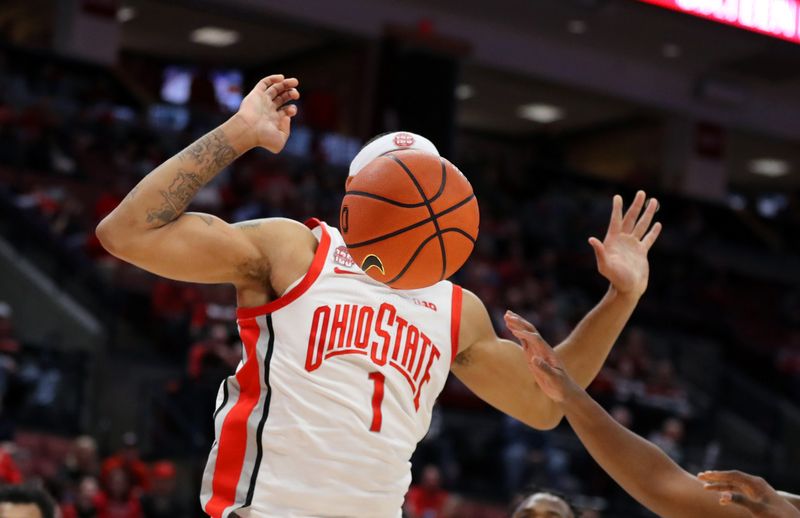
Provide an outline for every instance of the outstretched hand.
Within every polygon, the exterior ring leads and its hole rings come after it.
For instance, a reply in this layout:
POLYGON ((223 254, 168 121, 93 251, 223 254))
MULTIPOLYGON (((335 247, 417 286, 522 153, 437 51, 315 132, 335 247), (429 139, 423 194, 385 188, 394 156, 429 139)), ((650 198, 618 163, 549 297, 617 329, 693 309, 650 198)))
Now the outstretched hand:
POLYGON ((699 474, 697 478, 705 483, 704 488, 707 490, 720 492, 720 505, 729 505, 733 504, 747 509, 755 518, 800 518, 800 511, 778 494, 763 478, 750 475, 737 471, 707 471, 699 474))
POLYGON ((291 118, 297 114, 297 106, 287 103, 299 99, 300 95, 297 89, 299 82, 296 78, 285 78, 280 74, 269 76, 261 80, 242 101, 239 109, 235 116, 241 120, 249 129, 252 134, 250 142, 253 147, 260 146, 274 153, 282 150, 290 134, 291 118))
POLYGON ((545 395, 557 403, 561 403, 583 390, 572 379, 566 371, 563 363, 552 348, 541 336, 532 324, 515 313, 507 311, 504 317, 508 329, 519 341, 523 347, 531 374, 545 395))
POLYGON ((620 195, 614 195, 611 216, 609 226, 603 242, 593 236, 588 241, 594 250, 599 271, 614 287, 619 293, 641 296, 647 288, 649 273, 648 252, 660 234, 662 226, 657 222, 650 227, 659 205, 657 199, 650 199, 645 208, 646 194, 642 191, 638 191, 628 211, 623 215, 623 201, 620 195))

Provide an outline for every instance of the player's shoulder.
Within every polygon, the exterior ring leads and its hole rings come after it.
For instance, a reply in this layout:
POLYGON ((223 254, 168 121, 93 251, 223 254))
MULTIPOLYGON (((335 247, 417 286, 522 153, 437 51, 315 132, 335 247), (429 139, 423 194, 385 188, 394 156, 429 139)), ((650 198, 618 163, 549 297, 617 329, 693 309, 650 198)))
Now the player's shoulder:
POLYGON ((488 310, 482 301, 476 294, 469 290, 461 288, 462 294, 461 314, 459 334, 459 351, 462 352, 478 341, 493 337, 495 333, 488 310))
POLYGON ((316 249, 317 239, 309 226, 295 220, 287 218, 274 217, 250 220, 234 223, 233 226, 247 235, 252 243, 259 248, 271 253, 282 249, 306 248, 312 250, 316 249))

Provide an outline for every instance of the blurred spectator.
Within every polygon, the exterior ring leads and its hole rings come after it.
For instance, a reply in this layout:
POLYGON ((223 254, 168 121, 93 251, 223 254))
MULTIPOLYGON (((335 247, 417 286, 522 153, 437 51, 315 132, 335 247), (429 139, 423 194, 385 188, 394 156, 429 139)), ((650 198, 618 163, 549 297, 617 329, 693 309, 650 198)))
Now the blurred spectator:
POLYGON ((643 399, 648 405, 666 410, 685 417, 689 415, 690 410, 687 393, 678 379, 675 370, 674 365, 670 360, 664 359, 657 362, 645 386, 645 396, 643 399))
POLYGON ((537 518, 541 517, 554 518, 575 518, 575 512, 571 506, 564 497, 549 491, 537 491, 524 499, 516 508, 513 513, 511 518, 537 518))
POLYGON ((441 487, 441 475, 439 470, 436 466, 428 465, 423 470, 420 484, 411 486, 406 497, 406 501, 405 510, 410 518, 442 518, 446 517, 451 503, 451 498, 448 492, 441 487))
POLYGON ((100 477, 100 465, 97 450, 97 446, 96 441, 92 437, 84 435, 76 438, 73 442, 71 450, 65 459, 62 466, 60 477, 65 485, 69 487, 77 487, 84 479, 100 477))
POLYGON ((176 494, 176 469, 173 463, 169 461, 161 461, 154 464, 151 473, 151 488, 141 499, 143 514, 145 518, 187 518, 189 514, 176 494))
MULTIPOLYGON (((145 490, 149 488, 149 475, 147 465, 139 458, 138 438, 134 432, 126 432, 122 437, 122 448, 114 455, 109 457, 103 461, 101 469, 101 478, 102 484, 111 494, 111 474, 118 470, 123 472, 127 475, 123 483, 130 485, 132 489, 139 490, 145 490)), ((122 484, 118 476, 117 485, 122 484)))
POLYGON ((555 487, 564 488, 569 486, 568 465, 568 456, 561 450, 551 445, 551 438, 548 433, 533 429, 509 416, 504 416, 504 443, 502 456, 504 468, 506 491, 507 495, 513 495, 525 486, 546 481, 555 487))
POLYGON ((20 484, 23 480, 23 476, 5 445, 0 445, 0 483, 5 484, 20 484))
POLYGON ((664 421, 660 430, 650 435, 648 439, 662 450, 679 465, 684 461, 684 453, 682 443, 685 433, 684 422, 677 418, 669 418, 664 421))
POLYGON ((131 483, 129 472, 122 468, 114 468, 108 473, 107 492, 108 499, 107 508, 107 518, 143 518, 142 510, 139 499, 137 495, 139 492, 131 483))
POLYGON ((5 518, 55 518, 55 505, 52 499, 43 489, 32 486, 9 485, 7 486, 0 486, 0 517, 5 518))
POLYGON ((208 336, 203 340, 194 344, 190 349, 189 354, 188 374, 191 379, 196 381, 202 378, 208 378, 217 384, 222 377, 229 375, 234 370, 241 359, 241 348, 237 342, 232 341, 227 324, 217 323, 210 326, 207 332, 208 336))
POLYGON ((109 518, 107 498, 100 488, 97 479, 93 477, 85 477, 80 482, 76 493, 73 500, 64 503, 61 508, 63 518, 109 518))

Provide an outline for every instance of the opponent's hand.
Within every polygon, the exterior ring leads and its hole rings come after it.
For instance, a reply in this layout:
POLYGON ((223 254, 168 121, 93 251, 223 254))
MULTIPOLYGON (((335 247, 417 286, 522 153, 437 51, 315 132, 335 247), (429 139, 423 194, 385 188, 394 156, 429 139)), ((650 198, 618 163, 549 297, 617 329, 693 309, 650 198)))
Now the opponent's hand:
POLYGON ((269 76, 261 80, 242 101, 235 117, 242 121, 248 129, 249 137, 249 142, 252 147, 260 146, 276 154, 282 150, 290 134, 291 118, 297 114, 297 106, 285 103, 299 99, 300 95, 297 89, 299 82, 296 78, 285 78, 280 74, 269 76))
POLYGON ((708 471, 698 474, 698 479, 704 482, 704 489, 720 492, 719 504, 724 505, 737 505, 746 509, 754 516, 760 518, 795 518, 800 517, 800 511, 778 494, 763 478, 750 475, 737 471, 708 471))
POLYGON ((550 345, 544 340, 532 324, 515 313, 507 311, 504 317, 508 329, 519 341, 523 347, 528 363, 529 370, 537 383, 546 396, 558 403, 561 403, 573 396, 579 394, 582 390, 567 373, 562 362, 550 345))
POLYGON ((649 275, 648 252, 660 233, 662 226, 657 222, 650 228, 655 213, 658 208, 658 201, 652 198, 644 209, 646 194, 640 190, 636 195, 632 204, 623 217, 623 201, 620 195, 614 195, 611 217, 606 236, 602 242, 593 236, 589 240, 589 244, 594 248, 599 272, 606 278, 619 293, 641 296, 646 289, 649 275))

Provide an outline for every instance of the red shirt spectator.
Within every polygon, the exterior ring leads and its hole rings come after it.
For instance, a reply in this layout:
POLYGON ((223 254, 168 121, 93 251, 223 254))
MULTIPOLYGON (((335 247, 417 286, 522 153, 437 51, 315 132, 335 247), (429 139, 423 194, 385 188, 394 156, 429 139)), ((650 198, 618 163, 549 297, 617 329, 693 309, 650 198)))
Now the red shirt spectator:
POLYGON ((117 454, 107 458, 103 461, 101 469, 101 480, 104 487, 109 490, 111 489, 112 480, 111 475, 118 470, 123 471, 127 476, 127 480, 134 490, 145 490, 149 488, 149 471, 147 465, 140 459, 137 445, 138 441, 136 436, 133 432, 129 432, 123 435, 123 447, 117 454))
POLYGON ((23 480, 22 474, 8 451, 4 448, 0 447, 0 482, 8 484, 20 484, 23 480))
POLYGON ((450 498, 448 492, 441 488, 441 476, 437 467, 430 465, 425 467, 423 472, 421 484, 417 485, 411 487, 406 497, 406 510, 412 518, 443 518, 445 516, 445 509, 450 498))

